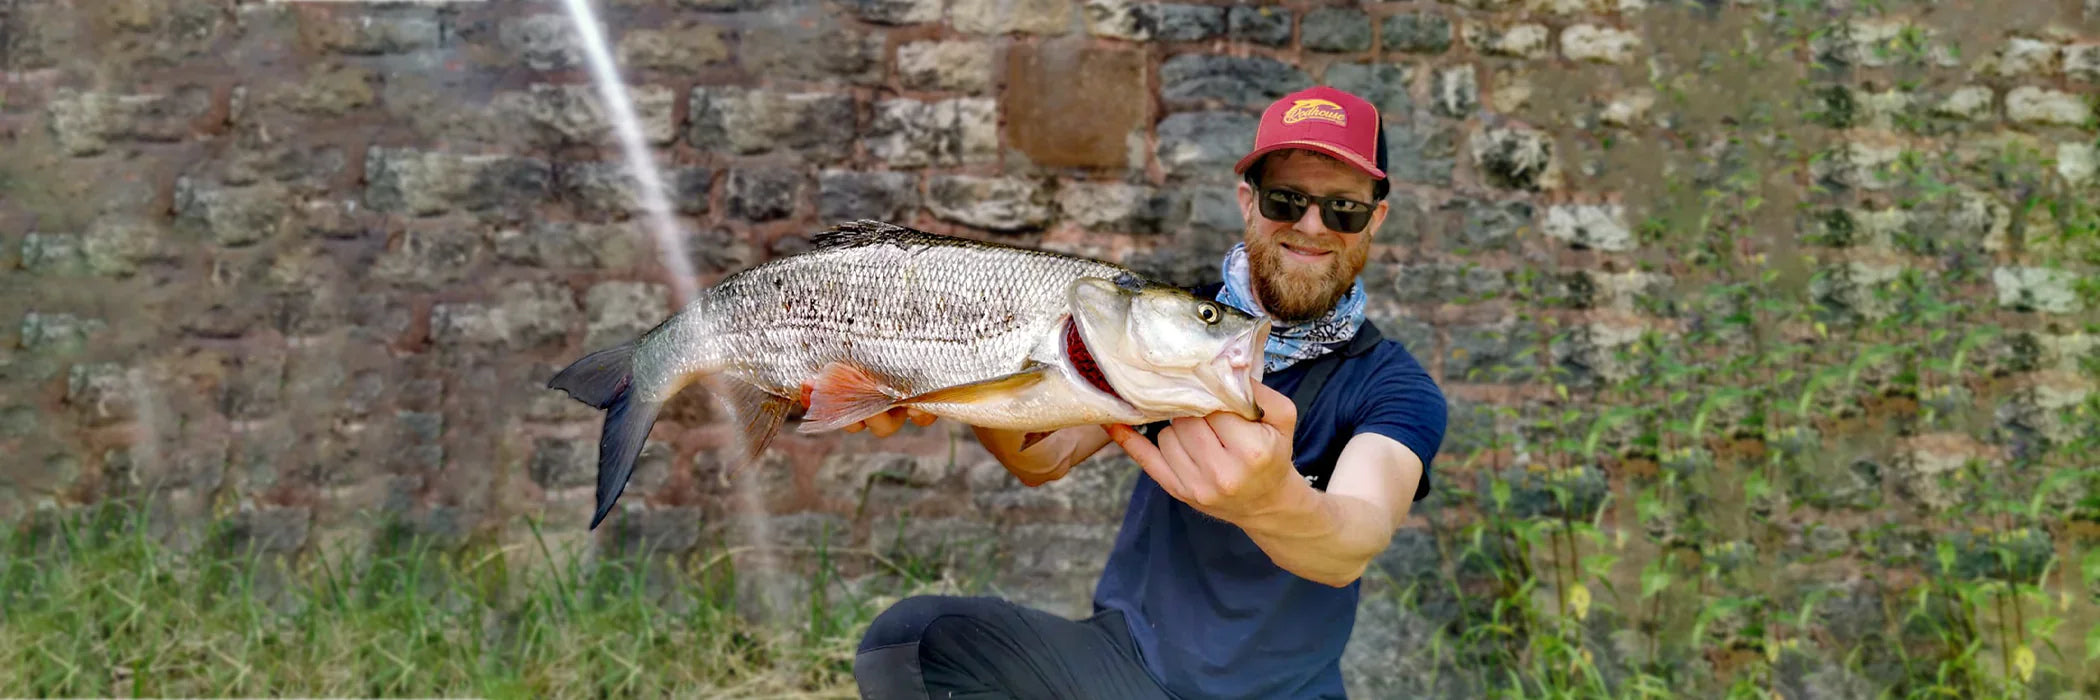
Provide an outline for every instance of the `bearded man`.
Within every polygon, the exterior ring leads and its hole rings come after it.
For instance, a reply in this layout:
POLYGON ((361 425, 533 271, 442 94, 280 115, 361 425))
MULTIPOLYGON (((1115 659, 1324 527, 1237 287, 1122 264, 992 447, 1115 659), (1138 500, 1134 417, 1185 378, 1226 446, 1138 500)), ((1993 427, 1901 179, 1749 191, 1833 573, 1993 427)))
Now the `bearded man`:
MULTIPOLYGON (((1061 430, 1022 450, 1022 434, 975 427, 978 440, 1026 486, 1046 484, 1113 441, 1143 468, 1093 598, 1095 615, 1075 621, 992 597, 919 596, 900 601, 869 625, 854 670, 862 698, 1333 698, 1345 695, 1339 662, 1353 627, 1362 575, 1430 488, 1430 467, 1445 434, 1447 405, 1441 390, 1412 354, 1364 319, 1365 293, 1359 277, 1387 213, 1389 184, 1382 115, 1363 98, 1329 86, 1289 94, 1265 109, 1252 147, 1235 167, 1245 234, 1221 262, 1222 281, 1194 291, 1274 320, 1257 397, 1265 417, 1253 422, 1225 412, 1143 426, 1089 426, 1061 430)), ((933 417, 902 408, 848 428, 887 437, 907 421, 926 426, 933 417)))

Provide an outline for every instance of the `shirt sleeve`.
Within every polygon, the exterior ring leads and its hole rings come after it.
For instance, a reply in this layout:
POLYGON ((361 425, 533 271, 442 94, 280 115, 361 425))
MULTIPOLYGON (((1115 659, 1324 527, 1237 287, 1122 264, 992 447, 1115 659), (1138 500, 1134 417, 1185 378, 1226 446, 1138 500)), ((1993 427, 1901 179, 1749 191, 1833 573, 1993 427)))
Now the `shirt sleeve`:
POLYGON ((1444 394, 1429 375, 1418 370, 1384 372, 1368 386, 1366 400, 1360 403, 1354 434, 1374 433, 1393 439, 1416 453, 1423 462, 1423 472, 1413 500, 1419 501, 1426 497, 1432 486, 1431 465, 1439 451, 1446 432, 1449 407, 1444 394))

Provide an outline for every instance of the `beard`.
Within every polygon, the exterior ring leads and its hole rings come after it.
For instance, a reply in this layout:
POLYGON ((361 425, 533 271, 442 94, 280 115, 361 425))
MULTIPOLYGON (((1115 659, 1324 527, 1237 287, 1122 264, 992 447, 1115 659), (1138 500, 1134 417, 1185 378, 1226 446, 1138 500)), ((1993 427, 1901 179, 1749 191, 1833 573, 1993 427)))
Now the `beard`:
POLYGON ((1248 261, 1251 280, 1261 304, 1267 312, 1281 321, 1295 323, 1317 318, 1327 313, 1351 288, 1367 261, 1369 248, 1368 236, 1351 246, 1333 252, 1317 265, 1287 258, 1282 244, 1291 243, 1303 248, 1321 248, 1325 246, 1301 242, 1293 231, 1287 228, 1265 235, 1257 228, 1250 227, 1248 239, 1248 261))

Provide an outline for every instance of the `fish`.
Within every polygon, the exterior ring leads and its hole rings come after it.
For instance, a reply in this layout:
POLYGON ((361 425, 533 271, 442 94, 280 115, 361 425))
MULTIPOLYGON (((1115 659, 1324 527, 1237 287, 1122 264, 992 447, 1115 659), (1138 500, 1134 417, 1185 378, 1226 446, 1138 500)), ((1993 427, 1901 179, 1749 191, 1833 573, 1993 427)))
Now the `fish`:
POLYGON ((758 460, 808 394, 796 433, 813 434, 839 429, 903 405, 973 426, 1026 432, 1025 446, 1058 429, 1083 425, 1138 424, 1221 412, 1261 420, 1253 389, 1261 381, 1271 320, 1153 279, 1122 265, 1065 253, 933 233, 882 221, 863 219, 837 223, 811 236, 809 249, 740 270, 703 289, 684 307, 633 340, 589 352, 553 375, 547 385, 603 412, 592 530, 603 521, 623 491, 662 406, 689 386, 700 385, 727 408, 741 444, 726 475, 758 460))

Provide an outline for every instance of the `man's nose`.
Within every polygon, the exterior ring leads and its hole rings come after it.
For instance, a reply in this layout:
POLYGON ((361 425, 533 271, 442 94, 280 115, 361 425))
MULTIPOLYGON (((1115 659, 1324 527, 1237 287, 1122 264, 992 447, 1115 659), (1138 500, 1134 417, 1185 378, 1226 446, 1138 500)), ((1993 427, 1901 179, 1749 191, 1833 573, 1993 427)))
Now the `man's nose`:
POLYGON ((1321 218, 1319 202, 1309 202, 1301 217, 1294 223, 1293 228, 1301 232, 1312 235, 1324 234, 1327 230, 1321 218))

